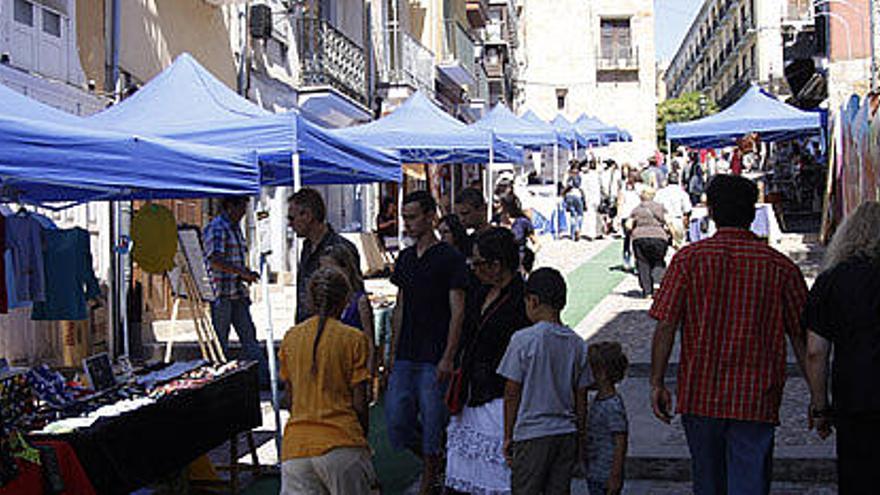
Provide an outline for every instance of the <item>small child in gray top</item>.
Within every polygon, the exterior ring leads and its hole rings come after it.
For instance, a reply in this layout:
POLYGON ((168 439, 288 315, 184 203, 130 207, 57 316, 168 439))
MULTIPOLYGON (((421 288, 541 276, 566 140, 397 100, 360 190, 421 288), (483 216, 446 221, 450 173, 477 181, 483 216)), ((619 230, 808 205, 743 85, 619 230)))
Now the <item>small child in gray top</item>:
POLYGON ((586 451, 586 477, 591 495, 608 495, 620 493, 623 487, 623 468, 626 455, 628 435, 628 422, 623 399, 617 392, 615 385, 622 380, 625 375, 628 362, 618 342, 600 342, 589 346, 588 358, 598 390, 589 410, 586 451))

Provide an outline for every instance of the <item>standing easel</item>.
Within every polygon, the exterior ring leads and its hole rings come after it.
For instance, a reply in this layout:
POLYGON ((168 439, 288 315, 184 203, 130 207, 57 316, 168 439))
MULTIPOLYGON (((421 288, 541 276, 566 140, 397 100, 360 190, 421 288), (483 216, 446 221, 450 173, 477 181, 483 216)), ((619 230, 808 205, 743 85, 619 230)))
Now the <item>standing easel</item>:
MULTIPOLYGON (((213 289, 205 284, 199 284, 197 280, 205 281, 208 274, 204 271, 205 261, 198 229, 182 227, 178 231, 178 250, 175 257, 178 276, 177 284, 172 284, 174 296, 171 319, 171 335, 166 345, 165 362, 170 362, 172 354, 174 329, 179 316, 180 306, 183 302, 187 303, 192 318, 203 359, 215 364, 228 362, 220 343, 206 306, 213 298, 213 289)), ((239 457, 238 434, 233 435, 229 441, 229 464, 215 466, 219 471, 228 471, 230 475, 229 480, 216 482, 204 480, 194 483, 208 487, 219 484, 228 487, 231 493, 239 493, 239 475, 241 471, 262 472, 252 431, 248 431, 244 433, 252 464, 242 464, 238 462, 239 457)))
POLYGON ((189 307, 201 353, 203 359, 212 363, 226 363, 227 359, 220 343, 206 307, 206 300, 203 294, 204 290, 196 282, 195 262, 204 262, 201 252, 190 252, 202 250, 198 237, 198 233, 191 230, 183 229, 178 231, 179 248, 174 260, 178 270, 178 283, 173 287, 174 299, 172 310, 169 339, 167 343, 164 359, 166 363, 171 361, 174 338, 174 332, 179 315, 181 303, 185 301, 189 307), (197 243, 194 248, 192 239, 187 238, 194 235, 197 243))

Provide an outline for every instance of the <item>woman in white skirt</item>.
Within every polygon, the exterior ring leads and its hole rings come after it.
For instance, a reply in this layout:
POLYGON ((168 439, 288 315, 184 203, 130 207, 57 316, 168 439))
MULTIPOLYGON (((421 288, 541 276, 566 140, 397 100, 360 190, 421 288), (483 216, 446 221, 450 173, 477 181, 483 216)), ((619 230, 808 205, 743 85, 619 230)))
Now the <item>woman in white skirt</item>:
POLYGON ((471 265, 482 286, 468 293, 465 340, 459 357, 462 375, 460 391, 462 409, 451 417, 447 433, 446 487, 450 493, 466 493, 476 495, 510 494, 510 471, 503 454, 503 401, 504 379, 495 373, 514 332, 530 325, 524 307, 524 282, 519 273, 519 250, 513 235, 507 228, 495 227, 479 235, 474 244, 471 265))

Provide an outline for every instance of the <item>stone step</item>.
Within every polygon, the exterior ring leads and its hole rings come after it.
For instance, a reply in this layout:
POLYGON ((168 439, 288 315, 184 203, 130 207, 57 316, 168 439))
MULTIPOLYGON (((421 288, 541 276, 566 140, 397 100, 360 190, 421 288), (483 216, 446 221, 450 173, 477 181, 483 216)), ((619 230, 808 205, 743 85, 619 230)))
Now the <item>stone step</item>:
MULTIPOLYGON (((650 387, 647 378, 630 376, 617 388, 626 405, 630 426, 627 478, 652 480, 685 481, 690 480, 690 456, 680 416, 676 416, 671 425, 666 425, 654 417, 650 402, 650 387)), ((787 382, 780 411, 780 424, 777 428, 774 452, 774 479, 779 481, 824 483, 836 479, 836 458, 835 441, 833 436, 823 441, 806 429, 806 413, 809 400, 808 386, 802 377, 790 377, 787 382)), ((671 377, 666 384, 675 395, 675 380, 671 377)))

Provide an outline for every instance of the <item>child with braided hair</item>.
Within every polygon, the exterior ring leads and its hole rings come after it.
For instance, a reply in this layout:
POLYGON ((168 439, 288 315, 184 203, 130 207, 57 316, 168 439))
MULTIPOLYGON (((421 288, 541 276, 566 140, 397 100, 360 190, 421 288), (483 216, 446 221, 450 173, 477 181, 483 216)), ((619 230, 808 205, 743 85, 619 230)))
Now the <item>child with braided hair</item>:
POLYGON ((367 441, 368 415, 367 388, 370 376, 368 368, 369 342, 363 332, 342 323, 339 318, 349 301, 350 287, 345 275, 335 268, 320 268, 308 280, 308 298, 314 315, 288 331, 282 342, 279 353, 279 374, 290 396, 290 417, 285 428, 282 445, 282 495, 298 493, 328 493, 333 494, 370 493, 377 485, 367 441))

